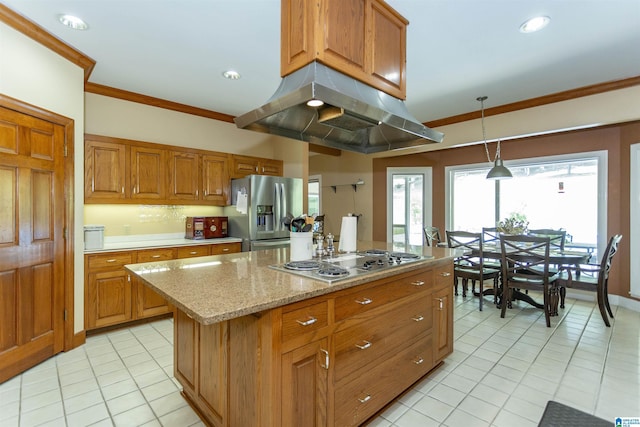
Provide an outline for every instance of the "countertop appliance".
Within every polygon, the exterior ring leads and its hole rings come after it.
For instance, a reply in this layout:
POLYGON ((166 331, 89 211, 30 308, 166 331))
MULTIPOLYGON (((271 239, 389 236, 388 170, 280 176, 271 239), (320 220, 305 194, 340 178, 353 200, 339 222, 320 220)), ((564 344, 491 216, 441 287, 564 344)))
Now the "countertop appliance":
POLYGON ((282 223, 282 219, 288 215, 296 217, 303 213, 303 180, 299 178, 292 178, 258 175, 250 175, 243 178, 233 179, 231 184, 232 198, 232 205, 224 208, 224 213, 228 218, 228 236, 242 238, 242 251, 285 247, 289 246, 289 236, 290 230, 282 223))
POLYGON ((276 270, 330 283, 386 270, 390 270, 406 264, 430 258, 433 256, 420 255, 411 253, 370 249, 361 252, 346 254, 342 254, 331 257, 316 258, 302 261, 293 261, 278 265, 270 265, 269 267, 276 270))
POLYGON ((222 238, 228 236, 228 218, 224 216, 207 216, 203 217, 187 217, 185 221, 185 238, 194 240, 203 239, 222 238))

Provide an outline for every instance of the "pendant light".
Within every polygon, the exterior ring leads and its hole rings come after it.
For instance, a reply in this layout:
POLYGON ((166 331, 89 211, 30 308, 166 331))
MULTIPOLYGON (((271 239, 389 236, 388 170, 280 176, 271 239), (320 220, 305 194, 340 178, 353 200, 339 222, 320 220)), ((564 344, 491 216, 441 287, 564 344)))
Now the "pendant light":
MULTIPOLYGON (((503 164, 503 162, 500 156, 500 139, 497 142, 497 149, 493 167, 488 173, 486 178, 495 180, 508 179, 513 177, 511 173, 503 164)), ((485 96, 481 96, 476 99, 481 103, 481 114, 482 132, 484 145, 487 158, 490 163, 492 162, 491 158, 489 154, 488 145, 486 138, 484 119, 484 101, 489 97, 485 96)))

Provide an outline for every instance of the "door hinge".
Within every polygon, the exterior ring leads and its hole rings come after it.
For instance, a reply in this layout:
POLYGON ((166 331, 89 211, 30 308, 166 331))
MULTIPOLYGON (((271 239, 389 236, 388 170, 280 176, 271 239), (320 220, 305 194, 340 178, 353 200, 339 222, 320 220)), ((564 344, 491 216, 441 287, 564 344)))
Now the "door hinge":
POLYGON ((65 227, 63 230, 63 237, 64 239, 68 239, 68 228, 65 227))
POLYGON ((67 321, 68 311, 65 309, 63 312, 63 320, 66 321, 67 321))

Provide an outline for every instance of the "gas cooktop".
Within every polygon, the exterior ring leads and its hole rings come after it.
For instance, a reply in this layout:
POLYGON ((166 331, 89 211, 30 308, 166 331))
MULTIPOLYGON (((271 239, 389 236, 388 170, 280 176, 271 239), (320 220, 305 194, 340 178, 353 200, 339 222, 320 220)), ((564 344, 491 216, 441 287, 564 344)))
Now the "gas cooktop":
POLYGON ((372 249, 361 252, 300 261, 293 261, 278 265, 269 265, 273 269, 331 283, 346 279, 395 268, 401 265, 426 259, 432 257, 403 252, 397 252, 372 249))

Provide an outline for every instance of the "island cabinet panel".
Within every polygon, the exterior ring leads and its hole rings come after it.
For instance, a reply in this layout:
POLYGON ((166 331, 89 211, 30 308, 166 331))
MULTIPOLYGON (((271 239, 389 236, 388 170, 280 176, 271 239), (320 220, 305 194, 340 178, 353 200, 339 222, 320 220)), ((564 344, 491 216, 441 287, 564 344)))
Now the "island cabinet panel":
MULTIPOLYGON (((134 287, 136 291, 136 318, 140 319, 168 313, 172 312, 173 306, 167 302, 168 301, 156 292, 134 277, 131 279, 135 282, 134 287)), ((172 248, 161 248, 159 249, 141 250, 137 251, 136 262, 139 263, 170 260, 176 258, 176 250, 172 248)))
POLYGON ((329 366, 328 340, 325 338, 305 345, 282 355, 282 426, 303 426, 318 427, 327 425, 328 397, 328 374, 329 366))
POLYGON ((216 426, 357 426, 363 423, 431 370, 451 351, 452 333, 452 262, 445 259, 416 270, 212 325, 185 326, 181 323, 193 325, 194 321, 177 309, 175 332, 176 376, 184 386, 184 393, 207 423, 216 426), (213 326, 217 332, 206 334, 202 332, 213 326), (371 302, 361 304, 367 297, 371 302))

